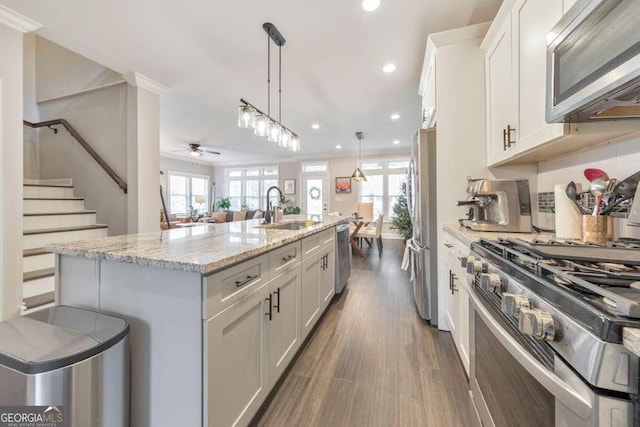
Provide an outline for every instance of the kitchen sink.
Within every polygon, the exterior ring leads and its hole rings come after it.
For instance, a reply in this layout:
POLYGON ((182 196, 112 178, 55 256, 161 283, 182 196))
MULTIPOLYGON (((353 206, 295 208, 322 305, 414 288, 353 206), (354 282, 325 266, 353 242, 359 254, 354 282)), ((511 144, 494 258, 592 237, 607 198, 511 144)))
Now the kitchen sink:
POLYGON ((320 222, 312 221, 296 221, 294 222, 287 222, 271 224, 266 224, 258 226, 260 228, 274 229, 287 230, 301 230, 315 225, 320 224, 320 222))

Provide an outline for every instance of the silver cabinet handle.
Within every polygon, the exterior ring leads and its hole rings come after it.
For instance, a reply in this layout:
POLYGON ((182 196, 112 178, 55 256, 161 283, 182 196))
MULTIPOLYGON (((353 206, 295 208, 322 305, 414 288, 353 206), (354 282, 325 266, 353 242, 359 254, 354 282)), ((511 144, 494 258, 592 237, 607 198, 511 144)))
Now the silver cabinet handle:
POLYGON ((549 370, 520 345, 492 316, 472 290, 469 294, 470 301, 476 312, 488 328, 501 343, 508 352, 545 388, 565 405, 581 418, 587 420, 592 413, 592 405, 589 399, 579 393, 576 389, 553 372, 549 370))
POLYGON ((235 282, 236 286, 237 287, 241 287, 258 278, 260 276, 256 275, 252 275, 254 276, 247 276, 245 280, 235 282))
POLYGON ((450 245, 452 244, 444 243, 444 246, 448 248, 452 248, 454 246, 450 245))
POLYGON ((282 258, 282 262, 287 262, 292 259, 296 256, 291 254, 287 256, 282 258))

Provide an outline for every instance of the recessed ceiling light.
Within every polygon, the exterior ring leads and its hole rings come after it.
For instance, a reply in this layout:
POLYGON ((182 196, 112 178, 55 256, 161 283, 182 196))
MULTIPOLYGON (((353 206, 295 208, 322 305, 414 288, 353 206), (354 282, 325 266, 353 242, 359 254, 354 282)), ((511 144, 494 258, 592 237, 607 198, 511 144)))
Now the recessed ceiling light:
POLYGON ((366 11, 372 11, 376 10, 379 6, 380 4, 380 0, 363 0, 362 3, 362 8, 366 11))
POLYGON ((393 120, 398 120, 400 117, 401 116, 397 113, 395 113, 390 116, 390 118, 393 120))
POLYGON ((315 123, 311 125, 312 129, 316 130, 319 129, 320 125, 319 127, 319 124, 315 123))
POLYGON ((335 148, 338 149, 342 149, 342 146, 340 145, 336 145, 335 148))
POLYGON ((394 139, 393 144, 396 145, 400 144, 400 141, 399 140, 395 140, 394 139))
POLYGON ((386 63, 383 68, 383 72, 387 73, 391 73, 391 72, 395 71, 396 67, 393 63, 386 63))

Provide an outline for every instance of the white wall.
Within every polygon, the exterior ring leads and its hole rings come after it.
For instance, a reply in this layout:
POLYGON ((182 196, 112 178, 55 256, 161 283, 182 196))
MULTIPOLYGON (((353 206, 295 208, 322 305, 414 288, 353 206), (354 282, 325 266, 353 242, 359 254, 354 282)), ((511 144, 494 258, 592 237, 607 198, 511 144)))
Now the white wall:
POLYGON ((0 96, 0 320, 5 320, 18 315, 22 300, 22 236, 23 212, 22 207, 23 189, 22 185, 23 169, 23 116, 23 33, 0 23, 0 96))
MULTIPOLYGON (((77 130, 120 177, 126 180, 127 164, 127 99, 126 84, 119 85, 47 101, 50 97, 67 95, 72 91, 86 90, 106 81, 113 81, 118 75, 112 71, 43 38, 36 37, 36 95, 39 102, 40 120, 64 118, 77 130)), ((60 128, 58 135, 43 127, 40 131, 40 175, 41 179, 62 178, 72 178, 75 188, 75 195, 84 197, 86 209, 97 210, 97 222, 109 225, 109 235, 119 235, 127 232, 127 196, 66 130, 60 128)))
MULTIPOLYGON (((33 122, 39 122, 39 110, 36 101, 36 35, 32 33, 24 35, 23 74, 23 118, 28 121, 33 122)), ((24 172, 24 178, 33 179, 39 179, 39 131, 32 128, 24 127, 24 150, 23 154, 24 162, 23 166, 24 172)))
MULTIPOLYGON (((640 136, 636 136, 625 141, 606 145, 553 160, 538 163, 539 177, 538 192, 552 192, 555 184, 566 184, 571 181, 582 184, 584 189, 588 188, 588 183, 583 174, 584 169, 590 167, 602 169, 608 173, 611 178, 615 178, 619 181, 640 170, 640 136)), ((640 238, 640 228, 627 226, 625 219, 615 219, 614 237, 635 237, 640 238)), ((554 214, 539 214, 542 223, 546 227, 554 228, 554 214)))

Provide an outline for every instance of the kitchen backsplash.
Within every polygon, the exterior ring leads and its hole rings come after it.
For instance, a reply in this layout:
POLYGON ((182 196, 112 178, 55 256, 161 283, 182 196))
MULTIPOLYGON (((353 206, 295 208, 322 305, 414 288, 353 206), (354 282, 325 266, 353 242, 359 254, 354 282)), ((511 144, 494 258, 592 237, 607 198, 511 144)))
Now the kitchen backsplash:
MULTIPOLYGON (((553 189, 555 184, 566 184, 571 181, 582 184, 583 188, 588 188, 588 183, 583 174, 584 169, 590 167, 599 168, 607 172, 610 177, 621 180, 640 170, 640 136, 621 142, 613 143, 553 160, 538 163, 537 225, 542 228, 555 228, 555 218, 553 213, 554 199, 553 189)), ((640 227, 627 227, 625 218, 615 218, 615 233, 617 237, 635 237, 640 238, 640 227)), ((587 204, 593 207, 593 200, 588 200, 587 204)))

